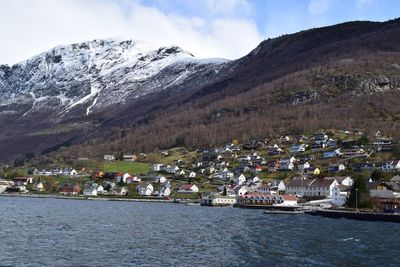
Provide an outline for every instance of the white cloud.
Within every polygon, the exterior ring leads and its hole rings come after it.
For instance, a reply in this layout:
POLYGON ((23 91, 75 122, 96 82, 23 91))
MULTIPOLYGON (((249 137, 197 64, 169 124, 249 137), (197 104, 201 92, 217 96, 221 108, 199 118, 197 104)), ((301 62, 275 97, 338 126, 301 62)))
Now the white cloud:
MULTIPOLYGON (((3 39, 0 43, 0 64, 12 64, 58 45, 78 42, 95 39, 120 36, 150 42, 156 45, 167 45, 176 44, 199 57, 213 57, 236 58, 242 56, 258 45, 262 38, 254 22, 241 18, 230 17, 206 20, 198 17, 185 17, 174 14, 166 14, 154 7, 146 7, 137 2, 119 2, 87 0, 12 0, 14 1, 0 0, 0 35, 3 39)), ((228 7, 234 9, 248 1, 232 1, 237 3, 228 7)), ((215 11, 219 8, 216 4, 215 11)))
POLYGON ((331 0, 310 0, 308 6, 308 10, 310 14, 315 15, 319 15, 323 14, 328 11, 331 6, 331 0))

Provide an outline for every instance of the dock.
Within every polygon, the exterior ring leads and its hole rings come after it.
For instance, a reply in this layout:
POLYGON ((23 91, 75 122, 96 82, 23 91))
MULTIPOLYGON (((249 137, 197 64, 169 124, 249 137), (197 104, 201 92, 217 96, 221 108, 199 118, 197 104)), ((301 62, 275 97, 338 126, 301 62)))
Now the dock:
POLYGON ((392 213, 369 212, 362 211, 334 210, 322 209, 320 210, 316 210, 308 211, 304 212, 309 215, 326 217, 331 218, 337 218, 335 219, 343 218, 364 221, 374 221, 393 222, 400 223, 400 214, 392 213))

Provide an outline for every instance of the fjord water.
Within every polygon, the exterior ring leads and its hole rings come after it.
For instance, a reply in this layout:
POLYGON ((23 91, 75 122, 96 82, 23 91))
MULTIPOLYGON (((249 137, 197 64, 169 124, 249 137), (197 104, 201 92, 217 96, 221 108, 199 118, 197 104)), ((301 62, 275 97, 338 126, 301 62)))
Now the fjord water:
POLYGON ((290 264, 290 266, 400 266, 399 248, 400 224, 377 222, 362 222, 343 219, 333 219, 301 215, 267 215, 258 210, 248 210, 229 208, 216 208, 164 203, 150 203, 21 198, 1 197, 0 202, 0 266, 198 266, 280 266, 290 264))

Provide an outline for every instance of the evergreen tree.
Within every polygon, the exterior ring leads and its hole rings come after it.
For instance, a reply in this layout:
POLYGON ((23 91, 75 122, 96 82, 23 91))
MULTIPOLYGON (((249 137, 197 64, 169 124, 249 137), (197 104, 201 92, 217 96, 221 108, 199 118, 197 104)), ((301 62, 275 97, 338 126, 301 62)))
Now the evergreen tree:
POLYGON ((357 176, 355 177, 354 178, 354 183, 350 191, 350 193, 346 201, 346 206, 354 208, 371 208, 373 207, 367 187, 365 178, 361 176, 357 176))
POLYGON ((226 196, 227 194, 227 189, 228 188, 224 187, 223 192, 223 196, 226 196))

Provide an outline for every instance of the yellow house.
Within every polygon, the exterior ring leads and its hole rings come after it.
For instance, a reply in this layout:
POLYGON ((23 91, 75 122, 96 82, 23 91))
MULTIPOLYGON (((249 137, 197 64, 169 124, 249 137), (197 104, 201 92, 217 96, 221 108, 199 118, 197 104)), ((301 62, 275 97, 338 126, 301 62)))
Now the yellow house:
POLYGON ((318 167, 311 167, 306 169, 305 168, 304 173, 309 174, 315 175, 319 175, 321 171, 320 170, 318 167))

